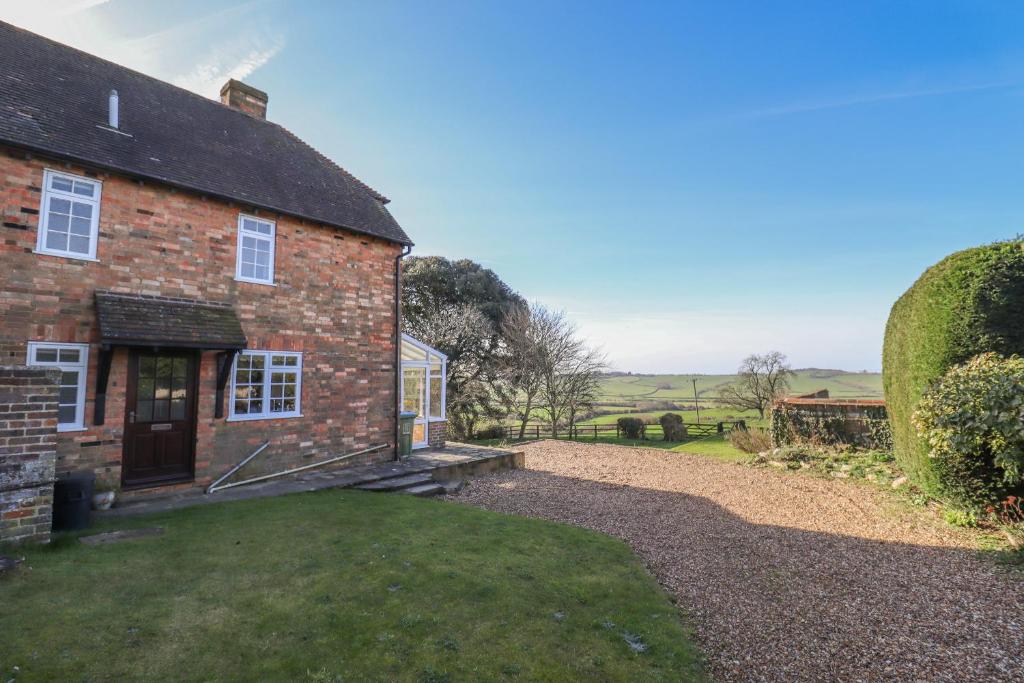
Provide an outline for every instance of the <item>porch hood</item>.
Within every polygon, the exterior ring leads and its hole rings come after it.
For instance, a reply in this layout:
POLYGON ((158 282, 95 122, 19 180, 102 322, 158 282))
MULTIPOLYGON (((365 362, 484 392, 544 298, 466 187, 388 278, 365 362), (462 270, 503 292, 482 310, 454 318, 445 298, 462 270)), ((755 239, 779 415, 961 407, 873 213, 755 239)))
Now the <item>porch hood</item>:
POLYGON ((96 291, 95 296, 101 346, 129 346, 223 350, 237 350, 246 348, 247 341, 237 314, 231 304, 200 300, 120 293, 107 291, 96 291))

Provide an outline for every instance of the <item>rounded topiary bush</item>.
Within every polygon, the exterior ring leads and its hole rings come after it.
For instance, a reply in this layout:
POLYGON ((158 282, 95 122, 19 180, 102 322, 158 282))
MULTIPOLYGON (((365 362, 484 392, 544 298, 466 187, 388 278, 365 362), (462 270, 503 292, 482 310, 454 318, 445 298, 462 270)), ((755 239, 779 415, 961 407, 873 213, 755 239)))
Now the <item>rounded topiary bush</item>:
POLYGON ((941 495, 945 494, 929 455, 929 447, 912 424, 912 417, 924 392, 952 367, 980 353, 992 351, 1007 356, 1024 352, 1024 242, 1016 240, 971 249, 953 254, 926 271, 892 308, 886 328, 883 356, 883 383, 897 461, 907 474, 928 491, 941 495))
POLYGON ((985 353, 952 368, 924 394, 913 416, 914 425, 929 448, 929 455, 938 485, 947 498, 961 507, 978 508, 998 500, 1021 485, 1024 461, 1024 360, 1017 356, 1006 358, 994 353, 985 353))
POLYGON ((687 429, 684 423, 682 416, 674 413, 665 413, 659 418, 659 422, 663 430, 663 437, 665 441, 683 441, 687 436, 687 429))
POLYGON ((617 422, 620 432, 625 438, 636 439, 640 438, 644 428, 644 423, 642 419, 631 417, 619 417, 617 422))

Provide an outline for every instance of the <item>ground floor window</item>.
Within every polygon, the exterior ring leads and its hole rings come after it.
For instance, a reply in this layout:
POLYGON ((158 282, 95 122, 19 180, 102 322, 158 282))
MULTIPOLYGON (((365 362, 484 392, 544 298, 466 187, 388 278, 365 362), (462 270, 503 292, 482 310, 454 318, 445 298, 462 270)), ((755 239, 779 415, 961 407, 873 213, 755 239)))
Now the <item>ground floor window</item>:
POLYGON ((43 342, 29 342, 27 364, 31 366, 51 367, 59 369, 61 373, 58 402, 58 431, 84 430, 84 414, 88 357, 88 344, 67 344, 43 342))
POLYGON ((293 417, 301 415, 301 387, 302 353, 267 351, 246 351, 236 354, 232 375, 230 419, 237 420, 293 417))

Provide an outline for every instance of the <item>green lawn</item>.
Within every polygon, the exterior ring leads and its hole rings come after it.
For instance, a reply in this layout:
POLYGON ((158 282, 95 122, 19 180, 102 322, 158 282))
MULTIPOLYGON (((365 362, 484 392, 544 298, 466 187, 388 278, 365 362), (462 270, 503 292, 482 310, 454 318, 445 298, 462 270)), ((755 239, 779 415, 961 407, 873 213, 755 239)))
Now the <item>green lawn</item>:
POLYGON ((747 462, 752 458, 751 454, 742 451, 732 446, 724 435, 716 435, 705 439, 688 442, 675 446, 672 451, 703 455, 731 462, 747 462))
MULTIPOLYGON (((736 448, 730 444, 726 435, 715 435, 681 443, 663 441, 660 436, 644 440, 638 440, 601 435, 596 438, 583 433, 579 438, 572 441, 585 444, 590 443, 649 448, 702 455, 730 462, 749 462, 753 456, 736 448)), ((517 442, 500 439, 491 439, 489 440, 475 440, 471 443, 497 447, 507 447, 517 442)), ((569 440, 563 437, 558 440, 569 440)))
POLYGON ((404 496, 344 491, 321 492, 199 507, 105 524, 105 528, 162 526, 164 536, 103 546, 84 546, 67 535, 47 547, 26 547, 26 566, 0 578, 0 680, 33 681, 165 680, 416 681, 702 680, 697 655, 676 608, 623 542, 578 528, 404 496))

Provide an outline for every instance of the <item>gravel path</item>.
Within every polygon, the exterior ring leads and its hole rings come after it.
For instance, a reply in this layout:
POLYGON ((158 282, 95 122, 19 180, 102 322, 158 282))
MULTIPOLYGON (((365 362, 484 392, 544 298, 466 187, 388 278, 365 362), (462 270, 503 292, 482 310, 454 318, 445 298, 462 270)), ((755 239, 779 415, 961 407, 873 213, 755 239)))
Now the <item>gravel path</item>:
POLYGON ((899 506, 883 492, 850 483, 723 463, 705 457, 646 449, 547 441, 526 446, 526 469, 475 479, 454 500, 498 511, 545 518, 595 529, 624 539, 641 555, 688 615, 708 659, 708 672, 718 681, 1024 681, 1024 578, 1001 570, 972 552, 970 535, 933 520, 928 513, 899 506))

